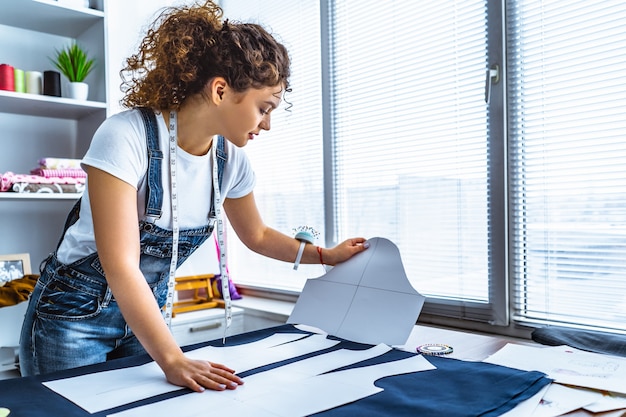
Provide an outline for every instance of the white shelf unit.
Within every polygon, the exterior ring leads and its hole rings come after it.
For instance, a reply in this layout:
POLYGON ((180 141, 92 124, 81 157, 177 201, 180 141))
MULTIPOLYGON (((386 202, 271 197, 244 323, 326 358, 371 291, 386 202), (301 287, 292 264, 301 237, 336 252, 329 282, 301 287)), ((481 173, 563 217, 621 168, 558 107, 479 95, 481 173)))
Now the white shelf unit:
POLYGON ((2 2, 2 13, 0 17, 0 24, 18 27, 35 31, 49 33, 71 38, 78 38, 85 32, 103 19, 104 15, 101 5, 91 2, 93 8, 78 8, 66 5, 64 2, 55 0, 11 0, 2 2))
POLYGON ((81 194, 77 193, 31 193, 27 193, 23 194, 17 193, 7 192, 5 193, 0 193, 0 200, 16 200, 20 201, 29 200, 69 200, 74 201, 81 197, 81 194))
MULTIPOLYGON (((73 7, 56 0, 12 0, 0 2, 0 62, 27 71, 56 70, 50 60, 55 51, 75 40, 95 58, 96 66, 86 80, 89 85, 88 101, 7 91, 0 92, 0 173, 10 172, 24 174, 37 167, 38 160, 43 157, 82 158, 96 129, 107 118, 107 80, 105 16, 106 0, 91 0, 91 8, 73 7)), ((80 194, 24 194, 5 192, 0 194, 0 229, 3 237, 0 241, 0 254, 29 253, 34 273, 38 272, 39 263, 55 248, 68 212, 80 194)), ((67 80, 61 75, 62 95, 67 80)))
POLYGON ((106 110, 107 106, 105 102, 87 101, 79 101, 75 99, 6 91, 0 89, 0 112, 22 115, 29 115, 43 117, 49 117, 73 120, 79 120, 87 116, 106 110))

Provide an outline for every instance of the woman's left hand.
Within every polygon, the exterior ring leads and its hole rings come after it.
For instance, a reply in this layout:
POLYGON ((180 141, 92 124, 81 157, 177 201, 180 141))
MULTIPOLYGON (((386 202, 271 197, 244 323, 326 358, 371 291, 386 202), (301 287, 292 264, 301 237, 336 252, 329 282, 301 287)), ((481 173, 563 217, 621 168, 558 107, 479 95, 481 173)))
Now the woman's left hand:
POLYGON ((330 249, 322 248, 322 252, 321 256, 324 264, 329 265, 334 265, 346 261, 354 255, 367 249, 369 245, 365 238, 350 238, 330 249))

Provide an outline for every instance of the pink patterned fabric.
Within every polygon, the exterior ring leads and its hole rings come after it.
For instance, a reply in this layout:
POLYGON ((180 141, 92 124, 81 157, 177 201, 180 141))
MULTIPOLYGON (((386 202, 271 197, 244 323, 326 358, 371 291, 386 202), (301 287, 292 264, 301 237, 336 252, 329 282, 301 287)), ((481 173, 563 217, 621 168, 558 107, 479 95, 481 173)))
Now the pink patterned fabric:
POLYGON ((82 160, 78 159, 62 158, 48 157, 39 159, 39 167, 46 169, 60 169, 77 168, 81 168, 80 164, 82 160))
POLYGON ((2 176, 0 191, 4 192, 13 190, 13 184, 60 184, 85 185, 86 179, 84 178, 60 177, 48 178, 42 176, 25 174, 15 174, 12 172, 5 172, 2 176))
POLYGON ((0 182, 0 192, 8 191, 10 190, 13 183, 12 180, 14 174, 11 172, 7 172, 3 174, 2 175, 0 182))
POLYGON ((86 178, 87 174, 80 168, 54 169, 35 168, 29 173, 33 175, 42 176, 48 178, 61 178, 65 177, 76 178, 86 178))

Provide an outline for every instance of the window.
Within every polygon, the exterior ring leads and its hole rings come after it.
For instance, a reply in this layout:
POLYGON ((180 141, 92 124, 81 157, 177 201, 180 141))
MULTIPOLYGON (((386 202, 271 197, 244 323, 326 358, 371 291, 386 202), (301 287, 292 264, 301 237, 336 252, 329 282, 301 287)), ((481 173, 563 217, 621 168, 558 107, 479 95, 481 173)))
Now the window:
MULTIPOLYGON (((319 4, 317 0, 297 1, 286 4, 283 0, 245 1, 222 1, 225 16, 234 20, 260 23, 273 34, 288 48, 292 64, 292 78, 293 92, 286 94, 285 99, 292 105, 288 110, 284 102, 272 112, 271 130, 262 134, 245 147, 257 177, 257 184, 254 191, 256 200, 265 223, 286 234, 293 235, 293 228, 303 225, 311 226, 320 232, 318 243, 324 242, 324 195, 322 98, 321 81, 321 53, 319 4)), ((228 263, 232 279, 239 284, 285 290, 300 290, 307 278, 320 276, 326 272, 320 265, 300 265, 297 271, 293 271, 293 265, 269 259, 253 253, 240 242, 232 230, 228 230, 228 263)))
POLYGON ((509 61, 509 116, 511 152, 511 188, 513 231, 513 280, 515 288, 515 313, 519 321, 566 324, 626 331, 626 3, 618 0, 599 2, 508 1, 507 10, 509 61))
MULTIPOLYGON (((330 77, 333 86, 331 96, 334 169, 333 177, 335 241, 353 235, 380 236, 388 238, 398 245, 408 277, 419 292, 426 296, 438 312, 488 320, 495 320, 492 299, 498 285, 492 278, 496 271, 490 247, 494 245, 504 246, 504 234, 494 227, 490 214, 494 202, 503 200, 503 191, 494 187, 495 167, 491 164, 492 142, 503 139, 490 136, 490 116, 485 100, 485 81, 488 62, 487 5, 484 0, 435 2, 387 2, 346 0, 330 2, 331 40, 329 51, 333 57, 330 77)), ((505 298, 501 285, 498 299, 505 298)))
MULTIPOLYGON (((332 245, 354 235, 387 237, 398 244, 407 274, 416 289, 428 297, 425 313, 507 326, 512 318, 522 324, 555 323, 626 331, 626 116, 626 3, 616 0, 597 2, 548 2, 540 0, 507 0, 505 13, 500 2, 473 0, 434 2, 350 0, 280 1, 224 0, 226 16, 257 20, 281 36, 293 55, 293 111, 273 113, 273 130, 247 149, 260 180, 255 192, 265 221, 286 233, 304 223, 322 231, 321 244, 332 245)), ((293 272, 291 265, 259 258, 237 244, 231 234, 229 260, 235 283, 299 291, 305 279, 322 274, 319 265, 293 272)))

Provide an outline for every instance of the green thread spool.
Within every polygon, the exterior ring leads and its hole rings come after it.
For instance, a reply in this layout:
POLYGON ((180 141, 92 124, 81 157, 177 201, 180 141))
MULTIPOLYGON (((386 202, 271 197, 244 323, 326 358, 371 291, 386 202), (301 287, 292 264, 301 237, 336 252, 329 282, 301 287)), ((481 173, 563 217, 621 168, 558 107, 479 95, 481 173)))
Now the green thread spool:
MULTIPOLYGON (((16 92, 25 93, 26 91, 26 83, 25 74, 24 70, 19 69, 15 68, 14 71, 14 87, 16 92)), ((2 417, 1 411, 2 411, 0 408, 0 417, 2 417)))

